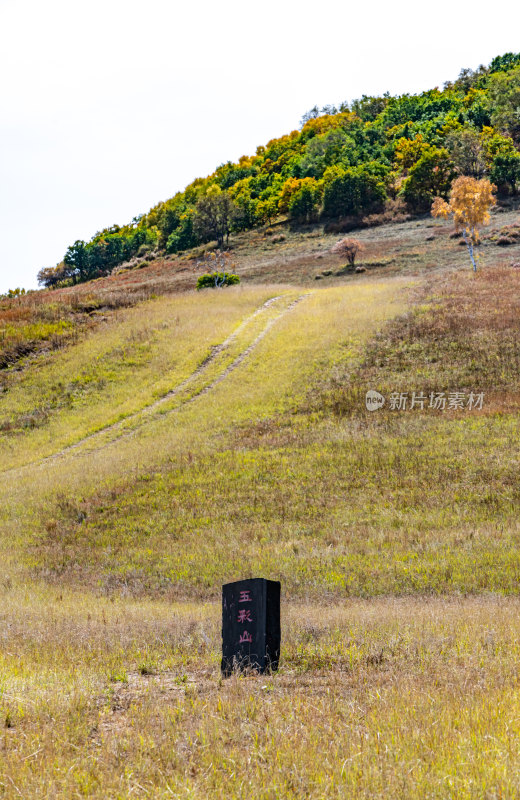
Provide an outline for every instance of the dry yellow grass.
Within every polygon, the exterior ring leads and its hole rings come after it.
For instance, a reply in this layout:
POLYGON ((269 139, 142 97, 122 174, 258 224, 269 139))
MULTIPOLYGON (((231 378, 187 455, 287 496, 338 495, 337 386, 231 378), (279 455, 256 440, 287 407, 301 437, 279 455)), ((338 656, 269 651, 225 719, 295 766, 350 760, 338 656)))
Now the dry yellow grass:
POLYGON ((158 604, 120 599, 110 601, 34 588, 27 593, 15 588, 3 591, 2 686, 0 705, 4 729, 0 754, 2 795, 41 798, 219 797, 304 798, 515 798, 520 788, 519 601, 489 597, 485 599, 351 601, 333 606, 283 605, 283 659, 278 675, 237 677, 222 681, 219 672, 219 605, 158 604))
POLYGON ((0 441, 0 464, 12 466, 51 454, 93 432, 136 413, 187 379, 212 352, 213 347, 224 340, 268 300, 287 291, 279 287, 234 288, 221 297, 211 293, 191 293, 151 300, 132 308, 115 312, 86 338, 66 350, 49 352, 30 368, 8 373, 4 392, 0 394, 0 441))
MULTIPOLYGON (((257 287, 221 294, 153 301, 124 312, 105 343, 95 336, 58 357, 42 376, 90 362, 92 354, 111 352, 156 314, 150 352, 135 369, 139 393, 123 378, 124 366, 94 391, 88 426, 80 408, 57 407, 49 427, 7 435, 0 475, 1 629, 0 672, 0 797, 53 798, 259 798, 263 800, 355 798, 491 800, 517 797, 520 792, 519 602, 486 592, 495 578, 502 591, 513 591, 516 572, 516 500, 514 416, 366 421, 358 414, 337 417, 311 403, 328 395, 323 376, 358 376, 367 343, 385 322, 406 309, 408 283, 373 280, 326 289, 257 287), (284 576, 281 669, 277 675, 220 678, 219 582, 262 567, 284 576), (161 315, 180 308, 179 341, 192 343, 173 365, 175 349, 161 329, 161 315), (63 447, 116 420, 114 402, 133 418, 70 451, 63 447), (149 413, 142 410, 195 372, 194 382, 149 413), (247 318, 236 338, 198 373, 202 360, 247 318), (482 597, 463 597, 459 591, 474 573, 482 597), (496 501, 478 499, 483 479, 499 491, 496 501), (280 303, 249 319, 272 294, 283 294, 280 303), (475 442, 489 447, 486 464, 475 461, 475 442), (346 598, 346 576, 353 595, 389 593, 380 599, 346 598), (452 597, 425 598, 424 592, 450 590, 452 597), (392 592, 421 593, 414 597, 391 597, 392 592), (225 298, 227 313, 219 316, 219 298, 225 298), (502 574, 499 553, 508 561, 502 574)), ((16 402, 24 403, 23 382, 37 390, 38 374, 26 373, 16 402)))

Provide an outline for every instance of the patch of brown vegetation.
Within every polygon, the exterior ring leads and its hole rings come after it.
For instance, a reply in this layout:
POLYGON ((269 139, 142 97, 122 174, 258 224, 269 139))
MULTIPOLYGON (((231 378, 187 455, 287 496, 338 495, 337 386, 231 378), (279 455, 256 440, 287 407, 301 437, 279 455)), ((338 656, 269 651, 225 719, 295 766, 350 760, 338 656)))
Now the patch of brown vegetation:
POLYGON ((369 345, 364 361, 354 375, 337 377, 337 388, 330 386, 326 393, 336 412, 342 414, 362 408, 361 397, 367 389, 377 387, 384 393, 421 391, 425 392, 478 391, 486 393, 486 408, 488 412, 509 411, 520 407, 520 272, 512 267, 497 267, 493 269, 482 269, 474 275, 468 272, 433 278, 420 292, 417 306, 405 315, 392 322, 369 345))

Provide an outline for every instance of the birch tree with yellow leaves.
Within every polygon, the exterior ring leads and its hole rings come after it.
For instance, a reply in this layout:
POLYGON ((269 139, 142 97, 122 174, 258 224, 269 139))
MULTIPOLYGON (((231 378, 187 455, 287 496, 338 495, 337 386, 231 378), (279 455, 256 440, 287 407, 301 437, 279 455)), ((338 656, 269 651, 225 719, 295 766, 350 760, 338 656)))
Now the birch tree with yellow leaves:
POLYGON ((453 182, 448 203, 438 196, 433 202, 431 212, 434 217, 453 218, 456 230, 462 232, 463 237, 466 244, 474 271, 478 270, 473 250, 480 240, 479 229, 490 221, 490 209, 497 203, 494 193, 496 186, 486 179, 477 179, 463 175, 453 182))

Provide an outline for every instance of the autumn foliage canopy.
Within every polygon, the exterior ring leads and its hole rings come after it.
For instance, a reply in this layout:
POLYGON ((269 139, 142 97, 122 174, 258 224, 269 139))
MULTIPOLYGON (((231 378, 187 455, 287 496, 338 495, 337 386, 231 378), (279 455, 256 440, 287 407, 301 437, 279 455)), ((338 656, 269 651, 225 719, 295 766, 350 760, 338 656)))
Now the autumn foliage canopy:
POLYGON ((433 217, 453 218, 456 230, 462 232, 470 253, 470 257, 475 270, 476 266, 473 254, 473 247, 479 243, 479 228, 488 223, 490 219, 490 210, 497 200, 494 194, 496 188, 489 180, 484 178, 479 180, 468 176, 461 176, 453 182, 448 203, 438 196, 434 201, 432 207, 432 213, 433 217))
POLYGON ((455 81, 415 95, 368 97, 321 108, 316 107, 303 116, 300 128, 258 147, 255 153, 222 164, 206 177, 198 178, 180 192, 124 225, 113 225, 97 232, 89 242, 78 240, 71 244, 58 267, 46 267, 38 274, 41 285, 66 285, 107 275, 121 265, 135 265, 161 254, 182 252, 213 241, 221 249, 235 233, 274 223, 278 218, 295 226, 323 222, 345 232, 354 229, 364 218, 384 214, 392 204, 399 203, 411 214, 427 212, 435 199, 435 213, 452 217, 473 246, 477 242, 478 229, 491 202, 491 184, 496 184, 498 196, 515 195, 520 187, 520 124, 518 114, 520 91, 520 53, 508 53, 475 70, 463 70, 455 81))

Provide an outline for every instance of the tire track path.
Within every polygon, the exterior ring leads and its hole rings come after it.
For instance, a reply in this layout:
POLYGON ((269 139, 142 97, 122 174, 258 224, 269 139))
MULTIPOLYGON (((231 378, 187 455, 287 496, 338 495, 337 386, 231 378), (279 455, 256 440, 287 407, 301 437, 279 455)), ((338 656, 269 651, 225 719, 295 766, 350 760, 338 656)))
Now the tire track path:
POLYGON ((160 398, 139 410, 116 422, 112 423, 49 455, 26 464, 1 471, 2 475, 18 472, 56 460, 71 454, 75 456, 93 453, 104 449, 124 438, 134 435, 160 415, 165 416, 177 412, 200 397, 206 394, 223 381, 230 374, 241 365, 267 335, 274 325, 304 299, 311 292, 305 292, 293 300, 275 316, 268 320, 264 327, 251 343, 235 357, 233 361, 229 364, 210 381, 204 384, 176 406, 164 411, 160 410, 163 406, 180 395, 187 389, 212 366, 219 356, 223 355, 255 318, 264 313, 285 296, 279 295, 269 299, 244 320, 222 343, 213 347, 210 353, 196 369, 186 378, 160 398), (115 432, 119 434, 93 447, 83 450, 84 445, 101 439, 115 432))

